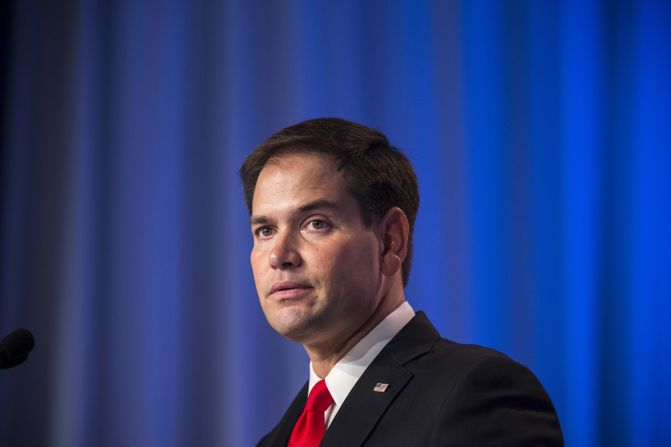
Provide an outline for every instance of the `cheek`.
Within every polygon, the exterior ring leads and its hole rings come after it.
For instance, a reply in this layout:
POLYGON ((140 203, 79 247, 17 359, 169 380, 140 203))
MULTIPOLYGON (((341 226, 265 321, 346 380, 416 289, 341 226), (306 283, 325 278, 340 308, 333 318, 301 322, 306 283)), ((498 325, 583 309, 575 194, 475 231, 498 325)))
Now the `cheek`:
POLYGON ((339 283, 334 285, 344 285, 362 281, 369 281, 373 279, 377 271, 375 256, 376 254, 374 248, 368 240, 352 240, 347 243, 336 246, 329 250, 322 250, 319 257, 322 260, 318 267, 331 281, 339 283))
POLYGON ((250 262, 253 270, 256 270, 260 268, 262 264, 261 263, 264 258, 264 253, 262 249, 255 244, 252 249, 250 253, 250 262))
POLYGON ((257 249, 252 249, 250 256, 250 262, 254 279, 258 289, 259 285, 259 282, 263 276, 264 266, 263 260, 265 259, 264 255, 261 251, 257 249))

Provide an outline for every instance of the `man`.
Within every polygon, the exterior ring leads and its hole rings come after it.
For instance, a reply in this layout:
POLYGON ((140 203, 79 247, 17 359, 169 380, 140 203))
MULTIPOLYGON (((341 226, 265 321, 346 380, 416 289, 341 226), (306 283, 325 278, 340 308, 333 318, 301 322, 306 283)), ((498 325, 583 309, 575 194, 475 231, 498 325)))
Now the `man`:
POLYGON ((251 153, 240 168, 254 241, 250 260, 261 305, 269 324, 280 334, 303 345, 310 359, 309 381, 298 394, 277 427, 261 440, 259 446, 495 446, 562 446, 562 437, 555 411, 543 387, 528 369, 495 351, 472 345, 463 345, 442 339, 422 312, 416 314, 403 295, 411 264, 413 223, 420 203, 416 178, 410 163, 380 132, 356 123, 338 119, 315 119, 279 131, 251 153))

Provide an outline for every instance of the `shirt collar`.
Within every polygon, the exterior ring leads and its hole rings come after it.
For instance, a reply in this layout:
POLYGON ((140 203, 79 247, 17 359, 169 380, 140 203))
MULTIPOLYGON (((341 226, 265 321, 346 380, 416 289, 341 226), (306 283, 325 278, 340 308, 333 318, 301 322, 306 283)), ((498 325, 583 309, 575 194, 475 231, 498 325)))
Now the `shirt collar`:
MULTIPOLYGON (((367 368, 384 347, 414 316, 415 313, 409 302, 405 301, 374 328, 340 359, 325 378, 328 389, 334 400, 332 419, 336 412, 340 407, 351 390, 367 368)), ((320 379, 314 371, 310 362, 309 392, 320 379)))

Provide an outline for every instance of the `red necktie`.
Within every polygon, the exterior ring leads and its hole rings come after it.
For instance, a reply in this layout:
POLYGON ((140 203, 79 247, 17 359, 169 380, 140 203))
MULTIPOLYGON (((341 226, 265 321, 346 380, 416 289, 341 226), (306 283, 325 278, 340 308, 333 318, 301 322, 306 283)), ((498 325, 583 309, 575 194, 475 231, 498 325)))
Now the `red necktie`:
POLYGON ((325 431, 325 418, 324 413, 330 406, 334 402, 324 380, 320 380, 314 386, 309 395, 304 409, 295 426, 294 427, 288 443, 288 447, 317 447, 323 438, 325 431))

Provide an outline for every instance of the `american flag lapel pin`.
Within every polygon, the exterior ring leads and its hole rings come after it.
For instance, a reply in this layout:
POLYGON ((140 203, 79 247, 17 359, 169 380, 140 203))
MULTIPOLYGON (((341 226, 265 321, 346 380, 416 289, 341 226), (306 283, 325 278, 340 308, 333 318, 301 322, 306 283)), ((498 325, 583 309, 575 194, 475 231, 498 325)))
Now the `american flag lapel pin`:
POLYGON ((389 385, 386 383, 377 383, 373 389, 373 391, 382 393, 386 391, 389 385))

